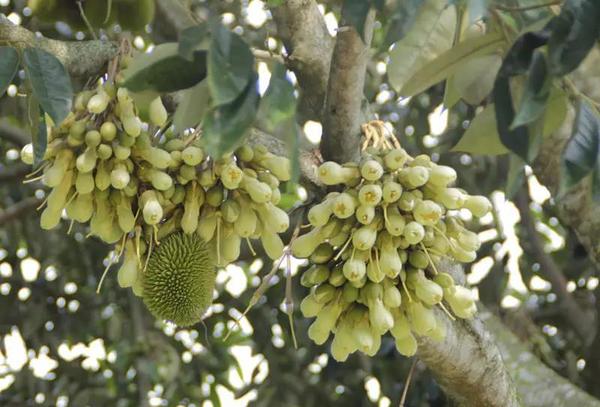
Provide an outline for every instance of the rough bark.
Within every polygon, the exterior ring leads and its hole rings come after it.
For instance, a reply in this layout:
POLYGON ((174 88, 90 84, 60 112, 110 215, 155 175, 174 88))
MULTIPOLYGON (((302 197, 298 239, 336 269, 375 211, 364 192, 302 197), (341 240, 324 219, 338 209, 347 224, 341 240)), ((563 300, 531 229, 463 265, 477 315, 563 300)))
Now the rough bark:
POLYGON ((360 153, 361 124, 366 122, 362 107, 365 78, 374 21, 374 10, 371 10, 367 16, 364 28, 364 38, 362 38, 354 27, 346 24, 343 20, 337 35, 331 66, 323 125, 324 136, 321 144, 322 154, 325 159, 339 162, 358 161, 360 153))
POLYGON ((46 51, 56 56, 63 64, 70 73, 75 76, 90 76, 102 71, 106 62, 115 56, 118 51, 118 45, 112 42, 96 40, 88 41, 59 41, 38 36, 32 32, 20 26, 15 25, 3 15, 0 15, 0 44, 5 45, 9 45, 21 49, 29 47, 36 47, 46 51))
POLYGON ((277 27, 277 31, 285 46, 287 53, 287 65, 295 74, 302 90, 299 108, 301 114, 307 119, 320 120, 324 105, 330 68, 331 57, 334 45, 334 41, 328 31, 317 4, 314 0, 288 0, 279 6, 270 8, 277 27))

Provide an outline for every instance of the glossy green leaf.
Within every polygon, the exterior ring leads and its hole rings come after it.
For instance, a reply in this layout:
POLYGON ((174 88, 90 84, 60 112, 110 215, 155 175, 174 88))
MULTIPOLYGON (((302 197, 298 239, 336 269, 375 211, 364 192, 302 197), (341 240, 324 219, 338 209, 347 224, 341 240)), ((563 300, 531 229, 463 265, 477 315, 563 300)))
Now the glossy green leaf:
POLYGON ((35 96, 40 106, 52 119, 56 125, 60 124, 67 116, 71 110, 73 93, 70 78, 65 68, 59 60, 53 55, 40 49, 34 48, 26 48, 23 52, 25 70, 30 81, 35 96))
POLYGON ((492 93, 494 103, 498 133, 503 144, 511 151, 518 155, 526 161, 530 161, 530 142, 529 131, 526 126, 522 126, 511 128, 515 116, 515 112, 510 84, 510 78, 514 76, 526 73, 530 66, 534 51, 541 46, 546 44, 548 37, 548 33, 544 32, 527 32, 516 40, 506 55, 495 81, 492 93))
POLYGON ((209 154, 217 157, 236 148, 240 143, 255 120, 259 99, 259 95, 256 88, 256 81, 254 78, 247 86, 243 93, 231 103, 214 107, 205 114, 203 128, 203 135, 202 139, 206 149, 209 154))
POLYGON ((543 126, 542 133, 544 137, 550 135, 562 125, 566 117, 569 103, 569 98, 566 92, 557 86, 553 86, 551 92, 548 102, 546 106, 543 118, 543 126))
POLYGON ((592 192, 595 200, 600 199, 600 114, 583 100, 580 104, 575 123, 572 137, 569 140, 566 145, 561 158, 561 168, 562 172, 561 183, 561 189, 563 193, 578 183, 585 177, 591 173, 592 174, 592 192))
POLYGON ((390 45, 402 39, 412 28, 415 22, 418 13, 425 0, 397 0, 393 11, 386 25, 386 32, 381 47, 382 50, 387 50, 390 45))
POLYGON ((560 15, 554 18, 550 25, 552 32, 548 45, 550 68, 554 74, 563 75, 573 71, 584 59, 600 37, 600 0, 567 0, 562 8, 560 15))
POLYGON ((254 63, 254 57, 250 49, 240 36, 230 31, 219 23, 215 23, 211 28, 212 36, 209 52, 208 61, 208 86, 210 90, 213 105, 216 106, 224 105, 238 98, 245 90, 253 75, 254 63))
POLYGON ((0 98, 4 94, 14 77, 17 72, 19 63, 19 57, 17 52, 14 48, 5 46, 0 46, 0 98))
POLYGON ((210 94, 206 79, 198 84, 181 92, 181 99, 174 114, 173 123, 177 132, 183 131, 188 128, 194 127, 200 123, 204 114, 210 103, 210 94))
POLYGON ((488 105, 478 114, 474 117, 466 131, 460 140, 450 151, 460 151, 473 154, 490 155, 498 155, 508 153, 507 149, 501 142, 497 131, 495 111, 493 105, 488 105))
POLYGON ((343 7, 343 18, 345 22, 355 27, 361 38, 364 38, 364 27, 367 15, 369 11, 371 6, 370 1, 364 0, 344 0, 343 7))
POLYGON ((34 166, 38 166, 42 162, 47 146, 47 130, 45 118, 45 113, 41 107, 35 95, 31 95, 28 97, 27 104, 29 125, 31 133, 34 157, 34 166))
POLYGON ((456 12, 455 7, 447 7, 447 0, 428 0, 422 5, 411 29, 401 40, 394 44, 394 47, 390 53, 390 61, 387 68, 388 76, 391 84, 396 90, 400 90, 408 83, 409 79, 436 57, 451 47, 456 23, 456 12))
POLYGON ((149 90, 160 92, 171 92, 191 87, 198 83, 206 77, 206 51, 202 50, 193 51, 193 57, 191 61, 178 54, 178 43, 168 43, 157 47, 149 54, 143 54, 135 59, 125 73, 125 82, 123 86, 134 92, 149 90))
POLYGON ((466 61, 454 75, 454 85, 460 97, 466 102, 472 105, 478 105, 492 92, 494 81, 502 63, 502 58, 496 54, 491 54, 474 57, 466 61))
POLYGON ((206 25, 198 25, 189 27, 181 31, 179 35, 178 51, 179 55, 188 60, 193 61, 194 52, 207 44, 208 31, 206 25))
POLYGON ((551 78, 548 72, 547 62, 544 54, 540 50, 534 51, 530 67, 528 72, 527 79, 521 99, 519 108, 513 121, 510 128, 513 129, 531 123, 540 117, 544 112, 546 104, 550 95, 551 78))
POLYGON ((470 38, 464 41, 430 61, 407 80, 399 92, 403 96, 411 96, 424 91, 435 84, 445 79, 459 70, 464 63, 477 56, 485 55, 496 52, 504 43, 504 39, 501 33, 492 32, 484 35, 470 38))

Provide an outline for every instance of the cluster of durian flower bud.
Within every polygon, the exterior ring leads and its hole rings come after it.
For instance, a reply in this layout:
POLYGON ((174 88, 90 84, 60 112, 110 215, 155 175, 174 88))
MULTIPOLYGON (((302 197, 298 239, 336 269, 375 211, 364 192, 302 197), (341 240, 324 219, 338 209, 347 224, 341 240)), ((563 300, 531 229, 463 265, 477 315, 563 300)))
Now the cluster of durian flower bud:
POLYGON ((342 361, 357 350, 372 356, 379 350, 382 336, 389 331, 394 338, 398 351, 405 356, 413 355, 417 348, 415 334, 440 339, 445 336, 444 324, 436 319, 434 306, 447 311, 444 301, 456 317, 469 318, 476 312, 475 302, 470 290, 456 283, 449 274, 438 271, 436 265, 443 257, 466 263, 475 260, 480 241, 477 234, 466 229, 458 214, 459 209, 465 208, 478 218, 490 212, 491 204, 485 197, 468 195, 465 191, 451 186, 458 176, 452 167, 435 164, 428 155, 410 156, 400 147, 388 149, 366 148, 360 163, 339 164, 325 161, 318 169, 318 176, 323 185, 338 186, 338 191, 327 194, 322 202, 310 208, 307 216, 312 229, 292 242, 291 249, 294 256, 309 259, 310 266, 301 277, 301 284, 311 289, 300 305, 304 317, 317 317, 307 332, 316 344, 324 344, 332 333, 331 353, 336 360, 342 361))
MULTIPOLYGON (((41 216, 41 228, 50 229, 58 225, 65 209, 67 218, 89 226, 89 234, 115 246, 116 252, 125 256, 118 273, 118 282, 123 287, 132 287, 136 295, 143 295, 142 275, 152 252, 161 239, 175 232, 198 235, 214 249, 216 265, 223 266, 238 259, 242 240, 260 239, 268 256, 275 260, 282 255, 284 246, 278 234, 288 229, 289 221, 286 212, 276 206, 280 199, 279 183, 290 179, 290 166, 287 158, 274 155, 262 146, 244 146, 221 157, 209 157, 203 149, 198 133, 176 138, 167 127, 167 112, 159 96, 150 103, 148 111, 149 120, 146 124, 140 119, 136 105, 128 90, 107 81, 99 84, 95 90, 84 91, 77 96, 72 113, 59 125, 51 129, 44 158, 42 182, 51 189, 41 216)), ((30 144, 22 150, 22 160, 30 164, 34 161, 30 144)))

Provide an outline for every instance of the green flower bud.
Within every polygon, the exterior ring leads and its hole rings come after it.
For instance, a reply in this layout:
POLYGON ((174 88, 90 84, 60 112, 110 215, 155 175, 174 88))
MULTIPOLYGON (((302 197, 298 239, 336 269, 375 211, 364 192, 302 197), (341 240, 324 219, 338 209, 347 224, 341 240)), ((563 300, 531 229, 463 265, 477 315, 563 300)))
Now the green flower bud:
POLYGON ((330 273, 328 267, 325 265, 320 264, 316 264, 311 266, 308 270, 304 271, 301 278, 301 285, 306 287, 310 287, 321 284, 328 280, 330 273))
POLYGON ((356 302, 358 298, 359 294, 359 288, 357 288, 350 284, 344 284, 342 291, 342 297, 343 301, 350 304, 356 302))
POLYGON ((357 281, 363 278, 366 274, 366 266, 364 262, 356 259, 349 259, 344 263, 343 268, 343 274, 346 279, 350 281, 357 281))
POLYGON ((190 166, 194 166, 199 165, 203 161, 204 157, 204 153, 200 148, 193 146, 187 146, 181 153, 181 158, 184 163, 190 166))
POLYGON ((328 161, 319 166, 317 175, 321 182, 326 185, 333 185, 345 183, 346 184, 351 183, 360 177, 360 174, 357 168, 344 167, 334 162, 328 161))
POLYGON ((334 253, 333 247, 328 243, 321 243, 310 256, 310 262, 315 264, 319 264, 326 263, 333 257, 334 253))
POLYGON ((94 189, 95 185, 93 176, 91 172, 86 173, 78 173, 76 178, 75 185, 76 189, 79 194, 87 194, 91 193, 94 189))
POLYGON ((103 160, 107 160, 111 157, 113 153, 112 149, 109 145, 105 144, 100 144, 97 149, 97 154, 99 159, 103 160))
POLYGON ((243 171, 232 161, 224 166, 221 170, 221 180, 226 189, 234 190, 237 189, 240 185, 244 176, 243 171))
POLYGON ((275 260, 279 258, 283 255, 284 245, 281 239, 277 233, 268 231, 269 230, 263 230, 261 234, 261 242, 263 247, 269 258, 275 260))
POLYGON ((382 198, 382 189, 380 185, 374 184, 368 184, 361 187, 358 194, 358 199, 362 205, 369 206, 375 206, 379 204, 382 198))
POLYGON ((439 205, 432 201, 428 200, 418 202, 413 210, 413 215, 416 221, 423 225, 431 226, 437 224, 441 218, 442 214, 442 209, 439 205))
POLYGON ((470 211, 476 217, 482 217, 491 211, 492 205, 486 197, 482 196, 468 196, 465 202, 464 207, 470 211))
POLYGON ((400 212, 397 207, 389 207, 386 209, 387 215, 385 221, 385 228, 388 233, 393 236, 401 236, 406 226, 406 222, 404 216, 400 212))
POLYGON ((96 130, 91 130, 85 133, 85 141, 88 147, 93 148, 97 147, 101 142, 102 141, 101 134, 96 130))
POLYGON ((429 178, 429 169, 425 167, 421 166, 416 166, 414 167, 409 167, 402 170, 399 175, 402 182, 406 184, 410 188, 417 188, 426 184, 429 178))
POLYGON ((451 167, 442 165, 434 165, 431 169, 430 173, 429 182, 433 185, 440 187, 445 187, 450 184, 457 180, 457 174, 455 170, 451 167))
POLYGON ((387 169, 394 171, 399 169, 404 166, 408 158, 408 155, 405 150, 401 149, 394 149, 387 153, 384 157, 384 163, 387 169))
POLYGON ((31 143, 28 143, 21 149, 20 156, 22 162, 28 165, 32 165, 34 161, 34 158, 33 147, 31 143))
POLYGON ((410 245, 415 245, 422 241, 425 234, 425 230, 421 224, 414 221, 410 221, 405 227, 403 231, 403 236, 407 241, 410 245))
POLYGON ((344 192, 336 196, 333 203, 332 208, 333 213, 336 217, 340 219, 344 219, 348 218, 354 214, 356 207, 357 203, 355 198, 349 194, 344 192))
POLYGON ((375 216, 375 207, 373 206, 360 205, 356 210, 355 214, 357 219, 361 224, 366 225, 372 223, 375 216))
POLYGON ((130 175, 126 168, 124 164, 118 163, 114 167, 110 174, 110 178, 111 184, 114 188, 119 190, 123 189, 127 186, 130 181, 130 175))
POLYGON ((375 160, 367 160, 361 165, 360 172, 363 178, 369 181, 376 181, 380 179, 384 174, 384 170, 381 164, 375 160))
POLYGON ((105 142, 109 142, 115 139, 115 138, 117 134, 117 130, 116 126, 113 122, 109 121, 107 121, 102 124, 100 128, 100 133, 102 138, 105 142))
POLYGON ((372 248, 375 243, 377 236, 377 230, 371 225, 366 225, 357 229, 354 233, 352 237, 352 243, 354 247, 360 250, 368 250, 372 248))
POLYGON ((95 114, 100 114, 104 112, 108 106, 108 104, 110 101, 110 97, 102 90, 97 94, 92 96, 89 100, 87 104, 87 109, 90 113, 95 114))
POLYGON ((330 284, 336 287, 340 287, 341 286, 347 281, 343 273, 343 268, 341 264, 337 265, 332 269, 328 280, 329 284, 330 284))
POLYGON ((421 303, 417 301, 407 302, 406 305, 407 311, 412 329, 419 335, 427 336, 435 329, 436 321, 434 313, 432 309, 426 307, 421 303))
POLYGON ((331 285, 325 283, 317 286, 313 293, 313 296, 316 301, 322 304, 326 304, 332 300, 333 300, 337 292, 336 288, 331 285))
POLYGON ((83 172, 83 173, 92 171, 96 167, 97 155, 95 147, 88 147, 84 152, 77 157, 76 162, 76 166, 79 172, 83 172))
POLYGON ((305 318, 311 318, 317 316, 323 308, 324 304, 317 302, 312 294, 305 297, 302 301, 300 305, 300 309, 302 314, 305 318))
POLYGON ((465 200, 467 197, 460 189, 456 188, 445 188, 438 190, 435 199, 443 205, 448 209, 458 209, 462 208, 465 203, 465 200))
POLYGON ((401 196, 403 191, 402 187, 399 183, 392 181, 387 181, 383 183, 382 194, 382 198, 385 203, 392 203, 397 201, 401 196))
POLYGON ((166 124, 168 114, 164 106, 160 97, 160 96, 152 101, 149 106, 148 115, 149 113, 150 122, 156 126, 161 127, 166 124))

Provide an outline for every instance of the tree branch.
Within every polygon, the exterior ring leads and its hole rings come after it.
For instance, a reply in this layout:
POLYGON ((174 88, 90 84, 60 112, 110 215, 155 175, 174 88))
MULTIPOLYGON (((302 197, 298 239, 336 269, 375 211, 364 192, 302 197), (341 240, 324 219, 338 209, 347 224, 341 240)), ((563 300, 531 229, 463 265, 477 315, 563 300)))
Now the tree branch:
POLYGON ((40 37, 23 27, 12 24, 4 15, 0 15, 0 44, 12 46, 19 49, 30 47, 36 47, 44 50, 56 56, 71 74, 75 76, 82 76, 95 74, 102 70, 105 63, 116 55, 118 51, 118 45, 112 42, 95 40, 91 41, 61 41, 40 37))
POLYGON ((300 114, 305 119, 320 120, 324 105, 328 79, 330 71, 330 63, 335 43, 329 32, 315 0, 287 0, 282 5, 270 8, 277 27, 278 36, 282 39, 288 55, 287 60, 287 65, 295 74, 301 89, 301 97, 299 105, 300 114))
POLYGON ((370 45, 373 31, 375 13, 372 8, 367 16, 364 28, 364 42, 354 27, 343 23, 338 32, 332 60, 329 78, 326 108, 323 123, 323 130, 324 136, 321 144, 322 154, 325 159, 339 162, 358 161, 360 153, 360 125, 367 120, 362 113, 363 92, 370 45))
POLYGON ((568 322, 581 338, 586 346, 590 344, 594 339, 596 331, 595 321, 593 315, 584 311, 578 304, 567 289, 567 280, 548 253, 545 252, 543 243, 536 228, 535 223, 530 213, 528 191, 522 190, 517 196, 515 202, 520 212, 522 225, 525 230, 527 238, 525 242, 531 248, 530 252, 533 257, 540 265, 540 272, 551 284, 554 292, 557 296, 559 309, 564 319, 568 322))
POLYGON ((0 182, 10 182, 19 181, 27 174, 31 171, 31 166, 21 163, 17 163, 19 164, 11 165, 8 169, 0 171, 0 182))
POLYGON ((0 138, 10 142, 20 147, 22 147, 31 141, 31 137, 27 133, 20 129, 7 123, 0 122, 0 138))
POLYGON ((22 200, 0 212, 0 227, 11 221, 18 219, 26 213, 36 208, 41 202, 38 198, 34 197, 29 197, 22 200))

